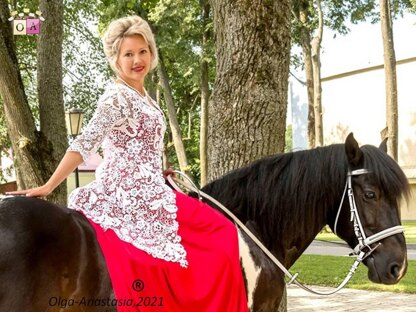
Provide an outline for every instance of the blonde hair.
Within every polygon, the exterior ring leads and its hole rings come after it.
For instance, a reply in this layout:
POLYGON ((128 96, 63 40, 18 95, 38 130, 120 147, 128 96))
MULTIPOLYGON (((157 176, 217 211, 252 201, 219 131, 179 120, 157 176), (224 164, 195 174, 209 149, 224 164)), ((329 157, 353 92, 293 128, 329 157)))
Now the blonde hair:
POLYGON ((149 46, 150 51, 152 55, 151 70, 157 66, 158 62, 158 54, 154 36, 148 23, 139 16, 130 16, 115 20, 109 25, 104 35, 102 40, 105 54, 110 65, 114 72, 118 74, 116 63, 118 57, 121 44, 124 38, 136 35, 141 35, 149 46))

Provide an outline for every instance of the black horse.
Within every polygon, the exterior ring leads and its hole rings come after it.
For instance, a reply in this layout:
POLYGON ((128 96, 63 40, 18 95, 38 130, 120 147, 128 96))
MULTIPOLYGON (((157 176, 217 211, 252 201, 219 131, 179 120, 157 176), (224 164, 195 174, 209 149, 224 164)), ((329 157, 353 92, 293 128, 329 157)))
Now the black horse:
MULTIPOLYGON (((400 224, 399 200, 408 194, 409 187, 406 177, 398 165, 386 153, 384 144, 379 148, 367 145, 360 148, 352 135, 349 135, 345 143, 311 150, 272 156, 259 160, 244 168, 236 170, 207 185, 202 190, 217 199, 234 212, 288 269, 297 260, 324 225, 333 226, 349 170, 365 168, 369 173, 352 177, 352 186, 363 227, 367 236, 400 224)), ((87 220, 80 213, 34 198, 14 197, 0 200, 0 311, 16 312, 73 311, 117 311, 115 308, 70 304, 86 298, 114 298, 112 288, 103 257, 95 237, 94 232, 87 220)), ((284 275, 249 241, 250 257, 257 273, 255 290, 247 288, 251 311, 278 311, 284 288, 284 275)), ((367 266, 369 279, 376 283, 396 284, 406 272, 407 264, 405 239, 401 233, 382 239, 381 244, 364 262, 367 266)), ((337 234, 352 247, 358 245, 351 222, 347 200, 342 206, 337 227, 337 234)))

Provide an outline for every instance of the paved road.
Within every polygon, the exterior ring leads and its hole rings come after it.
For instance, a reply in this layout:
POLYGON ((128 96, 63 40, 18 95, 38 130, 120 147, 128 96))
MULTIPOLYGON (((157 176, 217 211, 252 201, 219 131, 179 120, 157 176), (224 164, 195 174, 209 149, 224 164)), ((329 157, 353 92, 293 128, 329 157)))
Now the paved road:
MULTIPOLYGON (((386 312, 394 311, 401 312, 416 312, 416 294, 402 294, 389 292, 367 291, 344 288, 339 292, 335 294, 327 296, 322 296, 311 294, 301 289, 295 285, 288 286, 288 312, 298 312, 302 311, 313 312, 342 312, 347 311, 386 312)), ((351 252, 351 249, 342 245, 329 244, 325 242, 318 241, 314 241, 305 253, 346 256, 351 252)), ((408 245, 408 258, 416 260, 416 244, 408 245)), ((328 287, 313 286, 313 290, 327 291, 332 289, 328 287)))
MULTIPOLYGON (((396 311, 401 312, 416 311, 416 294, 403 294, 388 292, 382 292, 358 290, 345 288, 334 295, 324 296, 313 295, 294 285, 288 286, 288 312, 299 312, 303 311, 312 312, 340 312, 348 311, 385 312, 396 311)), ((318 290, 325 291, 331 288, 315 286, 313 288, 318 290)))
MULTIPOLYGON (((306 249, 305 253, 308 254, 331 255, 342 256, 348 256, 352 250, 344 243, 331 243, 323 241, 314 240, 312 244, 306 249)), ((408 244, 407 246, 408 256, 408 260, 416 260, 416 244, 408 244)), ((416 312, 416 307, 415 310, 416 312)))

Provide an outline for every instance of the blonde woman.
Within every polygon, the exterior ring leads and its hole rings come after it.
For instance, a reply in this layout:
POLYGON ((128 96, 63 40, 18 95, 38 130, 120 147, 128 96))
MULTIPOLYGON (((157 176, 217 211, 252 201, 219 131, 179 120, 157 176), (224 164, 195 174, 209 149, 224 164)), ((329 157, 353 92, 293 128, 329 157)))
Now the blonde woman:
MULTIPOLYGON (((157 47, 148 23, 136 15, 112 21, 103 38, 104 50, 110 65, 116 74, 116 79, 109 84, 98 102, 96 111, 82 134, 73 141, 57 169, 45 185, 37 188, 9 193, 30 196, 47 196, 80 164, 94 154, 101 144, 105 152, 104 160, 96 170, 96 180, 72 192, 69 198, 69 207, 83 213, 94 228, 107 264, 116 297, 125 303, 133 302, 141 306, 139 311, 181 311, 242 312, 247 311, 247 303, 239 260, 237 235, 235 226, 220 213, 195 199, 173 191, 166 186, 162 171, 162 160, 163 140, 166 124, 163 113, 156 103, 147 95, 144 85, 145 76, 157 66, 157 47)), ((131 307, 120 304, 117 311, 138 311, 137 307, 131 307)))

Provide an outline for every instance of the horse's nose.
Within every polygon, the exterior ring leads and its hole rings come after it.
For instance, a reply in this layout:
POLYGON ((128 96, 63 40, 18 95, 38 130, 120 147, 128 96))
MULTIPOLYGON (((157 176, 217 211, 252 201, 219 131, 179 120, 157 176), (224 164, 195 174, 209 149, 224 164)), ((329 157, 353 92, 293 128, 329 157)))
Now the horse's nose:
POLYGON ((400 265, 396 262, 392 262, 389 267, 389 271, 392 277, 396 280, 398 280, 402 277, 405 272, 406 265, 400 265))

